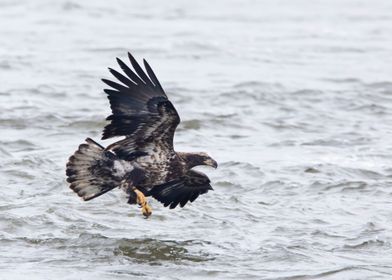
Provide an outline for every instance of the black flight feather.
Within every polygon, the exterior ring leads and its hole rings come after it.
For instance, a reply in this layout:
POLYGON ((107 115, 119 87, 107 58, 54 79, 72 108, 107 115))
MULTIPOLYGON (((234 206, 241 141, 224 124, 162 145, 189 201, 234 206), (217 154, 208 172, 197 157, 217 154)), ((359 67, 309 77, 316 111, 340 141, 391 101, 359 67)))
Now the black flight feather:
POLYGON ((155 186, 150 190, 149 194, 159 201, 164 204, 165 207, 169 206, 170 210, 176 207, 180 204, 180 207, 184 207, 188 202, 192 202, 200 195, 206 193, 210 190, 213 190, 209 183, 210 181, 206 175, 202 173, 193 170, 189 170, 187 174, 183 177, 160 185, 155 186))
POLYGON ((136 84, 132 81, 120 73, 115 70, 111 68, 108 68, 111 73, 112 74, 120 81, 124 84, 131 88, 135 86, 136 84))
POLYGON ((143 80, 146 85, 150 87, 154 87, 154 86, 148 77, 140 66, 135 59, 129 52, 128 55, 128 56, 131 63, 138 76, 143 80))
POLYGON ((157 87, 166 95, 160 83, 152 69, 148 63, 145 59, 143 59, 144 65, 146 69, 147 73, 149 76, 151 80, 154 84, 157 87))
POLYGON ((130 89, 122 85, 112 81, 106 79, 102 79, 103 82, 109 86, 121 92, 128 92, 129 90, 130 89))
POLYGON ((120 67, 129 78, 138 85, 144 84, 144 82, 128 67, 121 59, 117 58, 116 59, 120 67))
POLYGON ((136 141, 128 142, 122 142, 114 143, 111 147, 115 151, 121 152, 123 155, 126 151, 131 152, 134 148, 134 143, 149 145, 157 137, 161 138, 160 142, 167 142, 166 147, 172 147, 173 138, 175 129, 180 121, 178 114, 172 104, 167 98, 156 76, 146 61, 144 64, 146 68, 147 75, 143 70, 131 54, 127 54, 134 70, 132 70, 121 60, 117 58, 117 61, 126 75, 125 76, 109 67, 109 71, 122 84, 106 79, 101 80, 111 88, 103 90, 107 94, 113 114, 106 119, 112 122, 104 128, 102 139, 106 139, 116 136, 125 136, 136 141), (125 147, 129 142, 132 147, 125 147))

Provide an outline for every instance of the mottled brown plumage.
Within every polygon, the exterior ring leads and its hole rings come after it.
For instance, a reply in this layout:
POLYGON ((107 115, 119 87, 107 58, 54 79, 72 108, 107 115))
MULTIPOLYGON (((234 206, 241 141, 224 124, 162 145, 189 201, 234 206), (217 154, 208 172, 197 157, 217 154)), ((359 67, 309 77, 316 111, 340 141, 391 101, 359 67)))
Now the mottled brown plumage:
POLYGON ((180 153, 175 151, 173 145, 174 132, 180 121, 179 115, 173 105, 168 99, 162 87, 148 63, 143 59, 146 72, 141 68, 132 55, 127 54, 134 71, 118 58, 117 61, 124 74, 110 68, 108 69, 120 83, 102 79, 110 88, 104 90, 108 97, 112 112, 106 119, 111 122, 104 128, 102 139, 121 136, 125 138, 112 144, 105 148, 91 139, 86 140, 69 160, 66 172, 71 189, 85 200, 89 200, 99 196, 116 187, 121 187, 129 195, 128 202, 132 204, 137 203, 144 203, 142 195, 154 197, 165 205, 174 208, 179 204, 182 208, 188 201, 192 202, 200 195, 212 190, 209 178, 203 173, 191 169, 199 165, 208 165, 217 168, 217 163, 205 153, 180 153))

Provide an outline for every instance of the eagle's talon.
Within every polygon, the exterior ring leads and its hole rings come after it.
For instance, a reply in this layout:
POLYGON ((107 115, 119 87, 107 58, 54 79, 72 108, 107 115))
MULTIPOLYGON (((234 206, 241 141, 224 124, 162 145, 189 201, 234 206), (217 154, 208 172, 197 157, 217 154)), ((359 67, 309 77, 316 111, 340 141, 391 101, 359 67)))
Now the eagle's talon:
POLYGON ((141 208, 143 216, 144 216, 147 218, 152 214, 152 210, 150 206, 148 205, 147 200, 143 193, 134 187, 133 190, 136 194, 137 199, 137 203, 139 206, 139 208, 141 208))
POLYGON ((150 206, 146 203, 142 208, 142 213, 144 217, 145 215, 145 218, 147 218, 152 214, 152 210, 150 206))

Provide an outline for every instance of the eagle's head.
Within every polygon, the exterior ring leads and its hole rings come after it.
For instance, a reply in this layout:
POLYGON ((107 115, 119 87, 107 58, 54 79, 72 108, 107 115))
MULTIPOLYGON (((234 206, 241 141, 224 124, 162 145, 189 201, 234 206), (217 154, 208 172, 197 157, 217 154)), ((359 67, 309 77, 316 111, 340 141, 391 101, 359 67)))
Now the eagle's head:
POLYGON ((200 156, 202 163, 201 165, 205 165, 210 166, 214 168, 217 168, 218 166, 217 162, 211 157, 206 153, 202 152, 198 153, 199 157, 200 156))
POLYGON ((198 152, 200 153, 181 153, 181 158, 183 158, 189 168, 195 167, 196 166, 205 165, 210 166, 214 168, 217 168, 218 165, 216 161, 207 154, 203 152, 198 152))

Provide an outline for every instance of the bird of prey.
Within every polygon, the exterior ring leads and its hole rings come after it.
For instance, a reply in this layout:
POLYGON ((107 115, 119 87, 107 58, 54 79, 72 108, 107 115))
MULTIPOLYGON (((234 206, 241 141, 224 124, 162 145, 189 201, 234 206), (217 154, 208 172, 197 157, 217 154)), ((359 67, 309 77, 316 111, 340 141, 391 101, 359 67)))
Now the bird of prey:
POLYGON ((126 192, 129 205, 138 203, 142 210, 143 215, 147 217, 153 212, 147 202, 146 197, 151 196, 172 209, 179 205, 183 207, 189 202, 193 202, 198 196, 212 190, 209 178, 204 174, 191 168, 196 166, 205 165, 217 168, 217 162, 205 153, 195 153, 175 152, 173 145, 173 139, 176 128, 180 122, 180 118, 174 106, 167 96, 156 76, 146 60, 143 60, 145 72, 130 53, 127 54, 133 69, 117 57, 117 61, 124 74, 109 68, 112 75, 116 78, 117 82, 101 79, 109 88, 104 90, 109 100, 112 113, 106 119, 111 122, 104 128, 102 140, 120 136, 124 138, 106 147, 88 138, 69 159, 66 168, 67 181, 73 191, 85 201, 95 198, 117 187, 122 188, 126 192))

